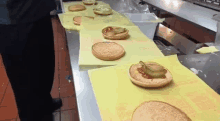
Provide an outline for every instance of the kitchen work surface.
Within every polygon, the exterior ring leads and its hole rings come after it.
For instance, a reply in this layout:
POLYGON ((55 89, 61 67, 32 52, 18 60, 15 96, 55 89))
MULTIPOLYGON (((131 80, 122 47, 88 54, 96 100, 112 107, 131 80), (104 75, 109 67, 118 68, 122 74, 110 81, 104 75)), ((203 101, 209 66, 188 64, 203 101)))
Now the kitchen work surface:
MULTIPOLYGON (((138 58, 143 58, 147 59, 156 57, 160 57, 164 56, 163 54, 156 45, 153 41, 148 38, 143 34, 141 32, 137 26, 127 26, 125 27, 129 30, 129 34, 130 36, 128 39, 124 40, 110 40, 104 39, 104 38, 101 31, 103 27, 96 26, 95 30, 86 30, 92 26, 88 27, 83 26, 85 27, 84 29, 80 31, 80 42, 79 61, 79 66, 80 70, 86 70, 95 68, 100 67, 114 65, 125 63, 129 61, 137 61, 138 58), (104 61, 96 58, 92 53, 92 45, 98 42, 115 42, 121 45, 122 45, 125 50, 125 56, 118 60, 112 61, 104 61)), ((122 27, 124 26, 120 26, 118 27, 122 27)))
MULTIPOLYGON (((73 5, 80 4, 84 4, 81 2, 65 2, 64 4, 65 8, 64 6, 66 12, 58 15, 60 19, 62 25, 65 29, 74 30, 81 30, 82 28, 81 26, 75 25, 73 21, 73 17, 80 16, 89 16, 94 17, 94 21, 96 22, 92 24, 101 23, 105 24, 112 23, 117 23, 121 25, 124 25, 135 26, 128 18, 113 10, 113 14, 111 15, 105 16, 97 15, 93 13, 93 7, 94 9, 95 5, 90 6, 86 6, 87 9, 83 11, 71 12, 68 11, 68 6, 73 5)), ((98 3, 102 4, 106 4, 104 2, 98 1, 98 3)))
MULTIPOLYGON (((93 11, 93 8, 97 6, 95 5, 84 5, 82 1, 78 1, 76 2, 63 2, 64 12, 67 13, 87 13, 91 15, 92 15, 96 16, 95 15, 93 11), (68 10, 68 7, 72 5, 82 5, 86 7, 86 10, 80 11, 72 12, 68 10)), ((107 4, 101 1, 97 1, 98 4, 107 4)))
POLYGON ((143 61, 153 61, 158 63, 162 65, 169 70, 172 74, 173 78, 173 82, 163 88, 157 89, 152 89, 142 88, 135 85, 131 82, 128 75, 128 71, 131 65, 140 62, 129 63, 112 67, 107 67, 100 69, 89 70, 88 72, 93 89, 97 102, 101 116, 103 121, 131 121, 133 111, 142 103, 145 101, 156 100, 165 102, 175 106, 180 109, 184 112, 194 121, 218 121, 220 117, 220 98, 218 94, 211 89, 208 85, 192 72, 181 64, 178 60, 177 55, 168 56, 159 58, 153 60, 149 59, 139 58, 143 61))

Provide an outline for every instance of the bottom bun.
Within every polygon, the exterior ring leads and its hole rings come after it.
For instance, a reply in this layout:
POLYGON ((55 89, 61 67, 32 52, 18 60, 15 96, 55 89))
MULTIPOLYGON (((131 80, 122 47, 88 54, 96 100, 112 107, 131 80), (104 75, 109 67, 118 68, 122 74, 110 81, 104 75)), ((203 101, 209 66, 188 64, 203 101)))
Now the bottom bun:
POLYGON ((107 12, 108 11, 102 12, 101 12, 94 10, 94 13, 98 15, 110 15, 114 12, 111 11, 107 12))
MULTIPOLYGON (((136 65, 131 65, 130 69, 129 70, 129 74, 128 74, 129 76, 131 81, 135 84, 142 87, 153 87, 155 88, 162 87, 168 84, 172 81, 173 77, 172 79, 172 74, 170 73, 168 69, 166 69, 167 71, 165 75, 165 78, 158 78, 148 79, 143 77, 141 73, 138 72, 138 68, 141 68, 142 67, 141 64, 134 64, 136 65)), ((145 63, 146 65, 149 64, 158 64, 156 63, 153 62, 149 63, 145 63)))
POLYGON ((133 113, 132 117, 132 121, 192 121, 185 113, 176 107, 164 102, 158 101, 148 101, 150 102, 145 102, 141 104, 141 105, 137 107, 133 113))

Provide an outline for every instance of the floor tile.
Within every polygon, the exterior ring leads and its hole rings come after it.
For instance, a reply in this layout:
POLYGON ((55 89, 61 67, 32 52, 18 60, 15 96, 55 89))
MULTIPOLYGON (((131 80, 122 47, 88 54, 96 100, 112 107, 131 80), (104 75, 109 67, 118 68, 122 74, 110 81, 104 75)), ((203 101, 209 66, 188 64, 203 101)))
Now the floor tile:
POLYGON ((67 85, 69 86, 61 87, 60 88, 60 96, 61 98, 74 96, 75 94, 74 88, 73 85, 67 85))
POLYGON ((9 84, 6 90, 6 92, 4 96, 3 100, 1 104, 1 106, 14 107, 16 107, 16 104, 14 94, 10 84, 9 84))
POLYGON ((54 121, 60 121, 60 112, 57 112, 53 113, 54 117, 54 121))
POLYGON ((52 98, 59 98, 60 97, 59 93, 59 89, 57 88, 52 88, 51 93, 52 98))
POLYGON ((17 121, 17 119, 5 119, 7 120, 3 120, 6 121, 17 121))
POLYGON ((7 107, 1 107, 0 105, 0 112, 1 116, 0 117, 0 121, 10 120, 11 119, 15 119, 16 118, 18 113, 16 109, 7 107))
POLYGON ((78 115, 76 111, 74 110, 68 110, 66 111, 61 111, 61 121, 79 121, 78 115))
POLYGON ((72 82, 74 82, 70 79, 72 81, 68 82, 70 81, 65 78, 71 76, 67 73, 69 72, 62 72, 60 75, 60 87, 67 87, 65 86, 73 85, 72 82))
POLYGON ((59 82, 60 84, 59 79, 59 78, 56 77, 53 82, 53 87, 55 88, 59 88, 59 82))
POLYGON ((15 121, 20 121, 19 115, 18 117, 17 115, 17 120, 15 121))
POLYGON ((0 113, 1 114, 5 114, 3 115, 6 116, 6 119, 11 119, 14 118, 15 120, 18 114, 17 108, 14 95, 13 91, 10 84, 9 84, 6 90, 6 92, 0 107, 2 108, 0 108, 0 112, 2 111, 2 113, 0 113), (1 110, 5 109, 9 110, 5 112, 3 111, 1 110))
POLYGON ((63 106, 61 107, 61 111, 65 110, 76 109, 77 110, 76 100, 75 96, 70 97, 62 98, 63 106))
MULTIPOLYGON (((1 71, 0 72, 0 106, 2 101, 2 100, 5 93, 7 87, 9 83, 8 78, 3 76, 5 75, 1 73, 5 73, 1 71)), ((1 70, 1 69, 0 68, 0 70, 1 70)))

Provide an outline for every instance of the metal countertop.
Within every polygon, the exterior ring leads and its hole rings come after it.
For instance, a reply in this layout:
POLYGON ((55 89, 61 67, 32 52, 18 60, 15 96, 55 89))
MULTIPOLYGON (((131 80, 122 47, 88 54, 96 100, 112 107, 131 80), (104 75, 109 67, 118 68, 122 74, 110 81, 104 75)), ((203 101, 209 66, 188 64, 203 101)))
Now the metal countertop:
POLYGON ((174 0, 176 1, 168 0, 143 0, 148 4, 165 11, 179 17, 187 20, 193 23, 201 26, 211 30, 215 32, 217 32, 217 21, 213 20, 212 18, 214 14, 219 14, 219 12, 203 7, 187 2, 180 0, 174 0))
MULTIPOLYGON (((100 114, 95 97, 90 80, 89 79, 88 72, 86 71, 79 71, 78 61, 79 57, 79 33, 76 31, 66 31, 67 41, 70 56, 71 64, 73 75, 76 95, 80 121, 101 121, 101 117, 100 114)), ((220 94, 220 84, 218 79, 220 76, 220 64, 219 66, 220 58, 220 52, 212 54, 200 54, 186 55, 178 56, 179 60, 182 64, 188 68, 194 68, 198 70, 201 70, 198 75, 201 79, 202 79, 214 90, 220 94)), ((111 3, 110 1, 107 2, 104 0, 103 1, 111 5, 112 8, 117 11, 120 8, 114 7, 115 2, 111 3)), ((118 1, 116 0, 111 0, 114 1, 118 1)))
MULTIPOLYGON (((80 121, 101 121, 101 117, 98 108, 95 97, 90 80, 88 75, 88 71, 79 71, 78 61, 79 53, 79 33, 76 31, 66 31, 68 45, 71 63, 74 80, 75 89, 77 101, 77 104, 79 113, 80 121)), ((216 52, 218 53, 208 54, 200 54, 184 55, 178 56, 179 61, 186 67, 189 69, 192 68, 199 70, 198 76, 203 80, 214 90, 219 94, 220 94, 220 52, 216 52)))

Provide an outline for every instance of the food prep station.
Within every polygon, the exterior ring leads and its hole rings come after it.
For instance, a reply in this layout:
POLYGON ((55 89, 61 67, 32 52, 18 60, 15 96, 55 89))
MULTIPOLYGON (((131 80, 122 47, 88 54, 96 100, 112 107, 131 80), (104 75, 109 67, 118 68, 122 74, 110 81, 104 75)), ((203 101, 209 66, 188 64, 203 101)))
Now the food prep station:
MULTIPOLYGON (((156 28, 156 32, 153 28, 143 28, 144 23, 140 24, 141 25, 136 24, 146 36, 149 36, 149 32, 155 31, 154 36, 150 37, 164 55, 167 56, 177 54, 179 62, 194 73, 201 79, 211 88, 220 95, 220 52, 216 52, 204 54, 198 54, 195 50, 201 47, 206 47, 214 44, 213 43, 209 44, 202 43, 198 44, 183 44, 187 42, 192 42, 185 38, 179 40, 177 36, 182 36, 177 34, 175 35, 176 40, 169 41, 166 35, 160 35, 161 30, 159 29, 165 27, 159 23, 156 28), (182 41, 181 45, 186 47, 181 47, 180 45, 174 43, 181 43, 176 41, 182 41), (159 39, 163 37, 163 40, 159 39), (192 45, 192 47, 189 46, 192 45)), ((70 56, 71 64, 73 75, 76 95, 80 121, 100 121, 102 120, 97 102, 89 76, 88 70, 81 70, 79 66, 80 36, 79 32, 75 30, 70 30, 66 29, 66 38, 68 46, 70 56)), ((141 6, 149 5, 149 9, 156 6, 158 13, 158 9, 171 13, 171 14, 187 20, 205 28, 209 29, 217 33, 217 21, 212 19, 212 15, 218 14, 218 12, 205 8, 198 6, 182 1, 178 0, 181 5, 182 6, 175 9, 169 9, 165 7, 166 1, 164 0, 145 0, 145 2, 142 1, 141 6), (193 15, 197 15, 196 17, 193 15)), ((124 0, 101 0, 110 5, 112 9, 119 12, 123 12, 121 5, 123 4, 124 0)), ((61 8, 63 13, 65 13, 65 10, 63 6, 63 2, 61 0, 61 8)), ((147 11, 139 10, 139 14, 147 14, 143 12, 147 11)), ((105 67, 106 66, 101 66, 98 68, 105 67)), ((73 0, 68 2, 74 2, 73 0)), ((128 10, 125 12, 128 13, 128 10)))

